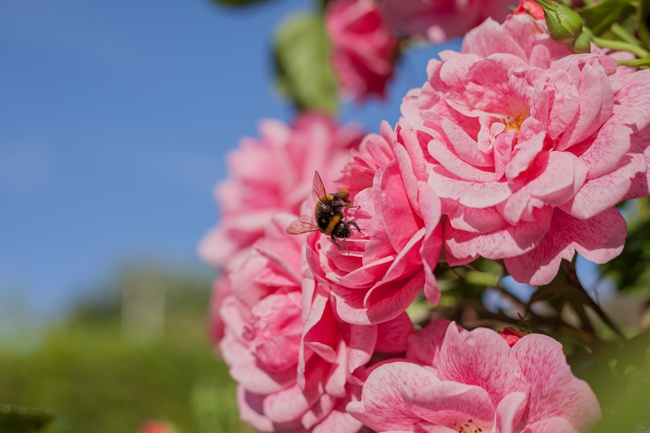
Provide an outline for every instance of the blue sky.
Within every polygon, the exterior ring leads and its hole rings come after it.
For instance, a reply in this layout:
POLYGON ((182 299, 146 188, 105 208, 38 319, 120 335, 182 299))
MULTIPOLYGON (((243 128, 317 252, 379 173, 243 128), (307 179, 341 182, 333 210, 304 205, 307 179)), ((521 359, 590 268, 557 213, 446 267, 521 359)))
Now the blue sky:
MULTIPOLYGON (((202 266, 196 255, 196 243, 216 220, 217 208, 211 195, 214 184, 225 176, 225 155, 245 135, 256 136, 256 124, 263 118, 291 119, 292 109, 274 92, 270 55, 271 35, 284 16, 293 11, 309 10, 313 3, 302 0, 274 0, 246 10, 219 9, 207 0, 149 2, 82 0, 4 0, 0 5, 0 208, 0 304, 19 297, 35 310, 49 313, 62 311, 75 298, 96 287, 123 263, 145 259, 175 265, 202 266)), ((416 50, 405 58, 385 104, 374 103, 362 108, 350 103, 342 108, 342 119, 362 121, 369 131, 376 131, 383 117, 394 125, 399 115, 399 101, 407 89, 423 84, 426 64, 437 48, 416 50)))

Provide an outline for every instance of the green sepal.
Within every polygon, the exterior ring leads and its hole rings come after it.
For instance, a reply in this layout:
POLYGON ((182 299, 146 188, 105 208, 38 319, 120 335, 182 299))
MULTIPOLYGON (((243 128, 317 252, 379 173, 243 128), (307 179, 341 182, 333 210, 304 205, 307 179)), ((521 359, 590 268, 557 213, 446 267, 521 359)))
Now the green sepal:
POLYGON ((553 0, 534 0, 541 6, 544 11, 546 23, 550 34, 554 41, 564 45, 571 46, 582 32, 583 23, 579 14, 575 11, 553 0))

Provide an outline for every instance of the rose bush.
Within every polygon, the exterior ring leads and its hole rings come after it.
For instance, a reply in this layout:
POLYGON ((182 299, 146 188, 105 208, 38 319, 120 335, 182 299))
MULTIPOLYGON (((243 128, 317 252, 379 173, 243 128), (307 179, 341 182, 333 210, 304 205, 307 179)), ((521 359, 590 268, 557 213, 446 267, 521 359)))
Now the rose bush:
MULTIPOLYGON (((554 2, 556 17, 572 16, 565 29, 572 38, 581 32, 603 46, 633 46, 630 53, 615 52, 592 45, 590 54, 575 54, 551 38, 539 3, 519 0, 519 7, 501 24, 491 18, 467 33, 460 52, 444 51, 427 66, 427 82, 405 95, 397 125, 382 122, 379 133, 360 138, 359 132, 339 129, 329 118, 313 114, 300 118, 292 128, 275 123, 264 125, 261 141, 245 141, 230 159, 234 176, 218 189, 224 213, 221 225, 205 243, 204 255, 220 266, 230 254, 224 273, 215 283, 210 328, 237 383, 240 416, 258 430, 291 432, 586 433, 601 417, 599 402, 587 383, 573 376, 560 343, 543 334, 560 335, 572 365, 586 378, 612 368, 612 377, 626 384, 639 378, 640 363, 617 352, 636 353, 640 339, 619 328, 587 286, 573 259, 577 253, 597 263, 608 262, 623 250, 627 225, 617 207, 619 201, 650 196, 650 107, 650 71, 635 69, 646 51, 630 33, 613 45, 604 32, 588 30, 608 2, 574 12, 554 2), (315 169, 321 173, 328 198, 310 196, 315 169), (532 285, 550 285, 518 292, 504 275, 532 285), (476 326, 502 327, 504 323, 535 332, 527 335, 508 327, 499 332, 476 326), (503 298, 507 312, 486 300, 491 291, 503 298), (330 215, 318 205, 329 200, 338 204, 330 215), (314 226, 315 200, 321 228, 314 226), (331 231, 342 223, 351 231, 331 231)), ((399 46, 392 31, 407 39, 414 35, 440 41, 464 32, 486 16, 506 15, 499 2, 334 0, 322 3, 333 48, 333 62, 344 89, 362 102, 371 94, 383 96, 399 46)), ((642 241, 636 239, 631 258, 642 257, 642 241)), ((621 35, 632 23, 610 30, 621 35)), ((643 240, 647 225, 634 228, 643 240)))
POLYGON ((632 185, 647 185, 647 166, 644 151, 648 145, 650 112, 643 103, 650 99, 650 72, 617 66, 616 58, 598 53, 576 55, 550 39, 541 22, 524 15, 513 15, 502 26, 490 19, 466 35, 461 53, 443 52, 440 60, 431 60, 428 69, 428 80, 421 89, 414 90, 404 99, 398 132, 409 148, 419 148, 424 152, 430 174, 429 183, 440 197, 447 220, 444 233, 447 258, 451 266, 466 263, 480 256, 492 259, 503 259, 510 274, 518 281, 538 285, 550 282, 556 274, 562 259, 571 260, 576 251, 594 262, 603 263, 620 254, 626 237, 625 222, 614 205, 633 194, 632 185))

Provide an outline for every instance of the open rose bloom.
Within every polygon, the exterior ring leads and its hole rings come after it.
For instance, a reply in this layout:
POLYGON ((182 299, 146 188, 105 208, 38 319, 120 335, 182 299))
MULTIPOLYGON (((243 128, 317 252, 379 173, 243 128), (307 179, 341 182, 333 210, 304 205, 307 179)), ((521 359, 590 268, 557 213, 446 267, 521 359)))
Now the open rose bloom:
POLYGON ((382 323, 401 315, 422 290, 429 301, 436 304, 440 295, 433 272, 442 247, 442 231, 440 225, 440 203, 434 191, 426 181, 426 173, 413 166, 405 149, 395 141, 389 127, 385 122, 382 126, 382 135, 371 134, 364 139, 352 162, 345 167, 343 181, 351 186, 352 199, 358 208, 353 217, 363 232, 345 240, 345 251, 334 246, 327 238, 315 233, 308 238, 307 257, 312 273, 335 295, 337 312, 345 322, 363 325, 382 323))
POLYGON ((513 15, 502 26, 489 19, 464 38, 462 52, 441 52, 441 61, 431 60, 428 69, 429 79, 422 88, 412 91, 404 100, 398 134, 409 147, 421 149, 427 160, 430 184, 443 202, 443 214, 448 215, 444 233, 447 258, 451 265, 466 263, 480 256, 492 259, 504 259, 508 271, 516 280, 536 285, 549 283, 556 274, 562 259, 571 260, 576 252, 597 263, 604 263, 621 253, 626 235, 626 224, 615 206, 621 200, 647 194, 647 165, 644 151, 648 147, 650 114, 646 104, 650 99, 650 72, 618 67, 614 57, 600 54, 572 54, 564 47, 553 42, 539 22, 526 15, 513 15))
POLYGON ((412 338, 407 359, 389 361, 375 366, 365 383, 360 401, 350 402, 347 410, 368 426, 378 432, 461 433, 566 433, 585 432, 601 417, 597 400, 587 384, 573 376, 566 362, 561 345, 549 337, 533 334, 522 337, 511 346, 495 331, 481 328, 468 332, 445 320, 437 320, 412 338))
POLYGON ((275 217, 263 236, 228 269, 226 274, 231 292, 214 312, 224 324, 224 335, 220 342, 220 351, 238 385, 238 401, 241 417, 260 431, 323 432, 356 433, 364 426, 345 411, 346 404, 359 398, 365 366, 375 351, 390 353, 405 351, 405 341, 414 328, 405 314, 382 326, 356 326, 344 322, 336 315, 332 297, 303 268, 300 238, 288 236, 283 230, 293 217, 284 213, 275 217))
POLYGON ((277 120, 265 120, 259 125, 260 139, 246 138, 242 140, 239 147, 228 155, 230 177, 215 187, 215 195, 220 208, 220 224, 209 232, 200 244, 200 254, 205 261, 217 266, 223 266, 237 253, 253 244, 264 232, 265 228, 275 214, 282 212, 298 212, 301 203, 309 194, 314 170, 319 167, 324 180, 330 182, 335 179, 348 158, 350 150, 359 144, 362 134, 360 127, 353 125, 340 126, 329 116, 317 113, 302 113, 289 125, 277 120))

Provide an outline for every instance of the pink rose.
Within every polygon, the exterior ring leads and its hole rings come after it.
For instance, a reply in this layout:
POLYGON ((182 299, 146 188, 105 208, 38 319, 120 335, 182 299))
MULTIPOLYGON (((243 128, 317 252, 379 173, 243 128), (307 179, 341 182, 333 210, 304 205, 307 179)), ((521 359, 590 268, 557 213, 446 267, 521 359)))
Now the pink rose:
POLYGON ((436 44, 455 37, 462 36, 468 31, 482 22, 487 18, 491 17, 499 21, 503 20, 509 13, 508 7, 516 5, 516 0, 380 0, 380 7, 391 27, 401 33, 408 35, 417 35, 425 37, 436 44))
POLYGON ((438 303, 439 292, 433 273, 441 250, 440 203, 434 191, 426 181, 426 172, 423 165, 414 163, 403 146, 398 143, 393 144, 393 133, 385 122, 382 126, 382 135, 371 134, 365 138, 353 160, 345 169, 341 183, 351 185, 351 197, 359 208, 349 210, 347 218, 355 220, 363 232, 343 241, 343 249, 338 248, 325 236, 317 232, 308 237, 307 259, 316 277, 330 289, 336 300, 337 314, 346 322, 356 324, 374 324, 387 321, 401 315, 424 287, 424 294, 431 303, 438 303))
POLYGON ((529 15, 538 20, 545 20, 544 10, 542 8, 538 3, 533 0, 520 0, 519 4, 517 8, 512 14, 525 14, 529 15))
POLYGON ((302 313, 300 295, 302 277, 300 272, 301 260, 301 244, 299 240, 284 233, 284 227, 294 216, 283 214, 275 217, 267 228, 266 235, 258 240, 252 248, 241 254, 229 263, 225 276, 230 292, 221 303, 219 310, 213 310, 213 314, 219 314, 224 328, 224 335, 220 342, 221 355, 231 368, 231 375, 239 384, 263 387, 283 382, 282 377, 294 377, 301 331, 301 317, 302 313), (287 365, 273 359, 273 332, 286 333, 282 353, 278 354, 287 365), (287 320, 280 324, 274 324, 267 318, 274 315, 274 308, 281 308, 287 320), (297 330, 297 337, 291 334, 290 329, 297 330), (266 326, 277 326, 270 330, 266 326))
POLYGON ((214 343, 220 343, 228 332, 228 323, 224 318, 223 309, 226 304, 231 308, 237 308, 239 312, 248 311, 265 298, 275 293, 300 292, 301 275, 294 269, 300 269, 301 257, 301 243, 298 238, 287 236, 284 230, 285 225, 295 217, 289 214, 279 214, 268 224, 265 236, 257 241, 254 248, 250 248, 233 258, 225 268, 221 276, 217 278, 213 287, 212 299, 208 323, 210 337, 214 343))
POLYGON ((510 347, 517 343, 520 339, 526 335, 517 331, 510 327, 508 327, 498 332, 506 341, 510 347))
MULTIPOLYGON (((536 334, 525 335, 511 347, 501 336, 492 330, 481 328, 468 332, 446 321, 435 321, 424 330, 428 335, 425 347, 409 346, 420 352, 416 358, 421 359, 428 351, 429 359, 427 363, 393 361, 380 364, 370 373, 363 387, 361 400, 348 403, 347 410, 367 426, 379 432, 414 432, 447 433, 502 432, 579 433, 587 431, 601 417, 598 401, 586 382, 574 377, 565 359, 561 344, 547 336, 536 334)), ((422 342, 414 337, 411 342, 422 342)))
POLYGON ((141 424, 139 429, 139 433, 174 433, 173 428, 167 424, 163 422, 155 420, 148 420, 141 424))
POLYGON ((443 212, 447 217, 444 233, 447 258, 451 265, 465 264, 480 256, 492 259, 503 259, 510 274, 518 281, 538 285, 549 283, 556 274, 562 259, 571 260, 576 252, 597 263, 605 263, 622 252, 627 226, 615 206, 621 199, 647 194, 647 165, 644 150, 648 147, 650 114, 646 103, 650 98, 650 73, 617 66, 615 57, 599 54, 573 54, 550 39, 542 23, 524 15, 513 15, 502 26, 490 19, 466 35, 461 53, 441 52, 441 61, 431 60, 428 69, 429 78, 422 88, 411 92, 404 100, 398 134, 409 149, 420 149, 425 155, 430 184, 441 199, 443 212))
MULTIPOLYGON (((279 291, 299 291, 301 283, 301 253, 302 243, 300 238, 286 235, 285 227, 295 216, 284 213, 275 216, 267 225, 264 236, 257 240, 253 247, 246 250, 229 261, 222 278, 228 280, 217 286, 218 290, 228 290, 229 294, 233 296, 250 308, 266 297, 279 291)), ((219 293, 214 296, 226 297, 219 293)))
MULTIPOLYGON (((226 300, 221 311, 227 324, 225 337, 221 344, 222 354, 231 368, 231 374, 238 383, 238 403, 242 419, 261 431, 322 432, 357 433, 362 427, 361 423, 345 412, 346 404, 359 398, 365 366, 370 360, 376 345, 395 351, 404 340, 388 337, 390 333, 379 338, 377 326, 359 326, 342 323, 336 316, 328 294, 311 281, 302 296, 300 292, 276 293, 265 298, 249 310, 233 299, 226 300), (305 315, 304 324, 301 315, 305 315)), ((405 338, 413 326, 402 317, 391 325, 394 334, 405 338)))
POLYGON ((332 62, 340 83, 344 91, 362 102, 372 94, 384 98, 387 81, 392 77, 394 63, 397 55, 397 39, 390 31, 386 24, 383 16, 373 0, 333 0, 326 9, 325 25, 333 46, 332 62))
POLYGON ((216 278, 213 285, 208 326, 208 335, 212 341, 217 343, 224 337, 224 324, 219 313, 225 299, 231 295, 231 283, 226 273, 216 278))
POLYGON ((215 192, 220 209, 219 223, 203 240, 199 248, 201 256, 208 262, 217 266, 222 266, 237 253, 250 245, 263 234, 273 215, 279 212, 298 213, 301 202, 310 195, 314 170, 318 169, 324 180, 329 182, 335 178, 349 157, 349 151, 357 145, 362 137, 361 130, 355 126, 348 125, 340 127, 328 116, 313 113, 299 115, 290 126, 279 121, 267 120, 260 124, 260 140, 249 138, 242 140, 238 149, 231 152, 228 157, 230 178, 217 185, 215 192))
POLYGON ((287 214, 275 217, 267 233, 228 267, 226 272, 232 293, 223 301, 219 312, 224 324, 224 336, 220 344, 220 351, 238 385, 238 403, 241 418, 260 431, 329 432, 356 433, 362 428, 362 424, 344 411, 346 404, 358 398, 367 365, 375 351, 390 353, 406 351, 405 342, 414 329, 405 314, 382 327, 383 336, 378 337, 378 326, 359 326, 343 323, 335 313, 330 295, 315 282, 302 259, 301 248, 304 238, 287 235, 283 230, 294 217, 287 214))

